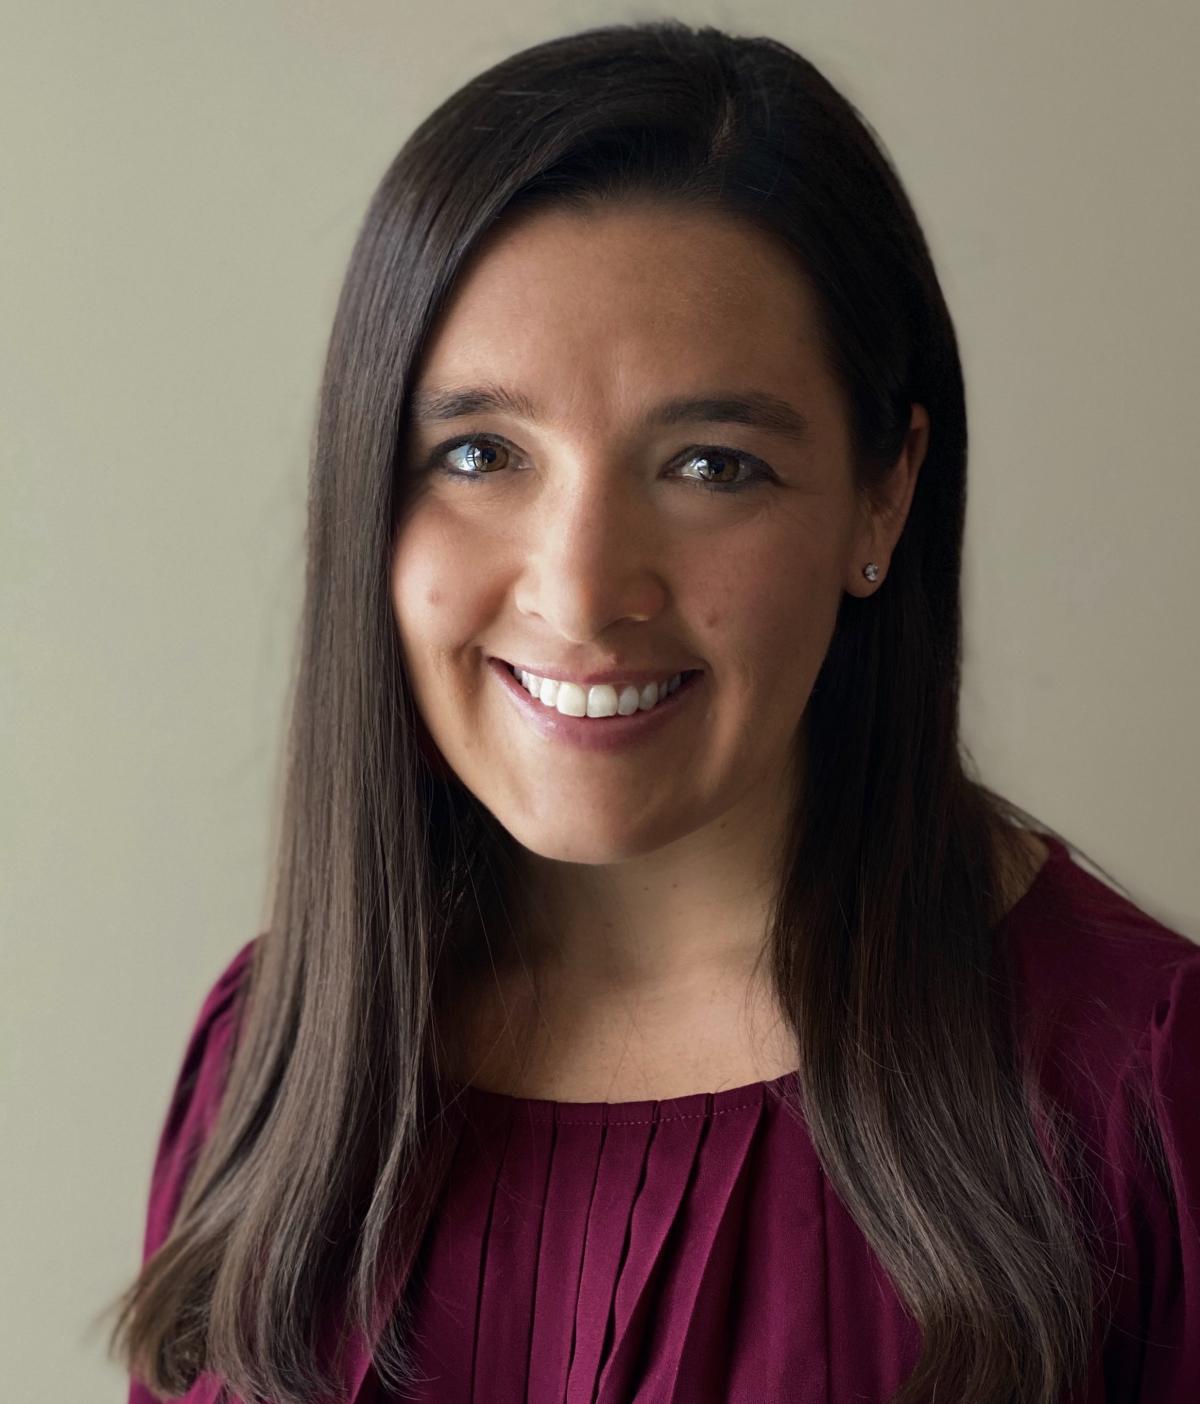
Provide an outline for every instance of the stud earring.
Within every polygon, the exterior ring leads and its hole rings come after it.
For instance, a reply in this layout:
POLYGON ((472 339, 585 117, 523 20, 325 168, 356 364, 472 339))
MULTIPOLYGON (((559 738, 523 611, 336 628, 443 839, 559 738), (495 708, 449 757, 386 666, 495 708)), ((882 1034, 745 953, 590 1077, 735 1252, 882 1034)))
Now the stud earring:
POLYGON ((871 562, 863 567, 863 574, 869 581, 873 582, 878 579, 879 569, 876 563, 871 562))

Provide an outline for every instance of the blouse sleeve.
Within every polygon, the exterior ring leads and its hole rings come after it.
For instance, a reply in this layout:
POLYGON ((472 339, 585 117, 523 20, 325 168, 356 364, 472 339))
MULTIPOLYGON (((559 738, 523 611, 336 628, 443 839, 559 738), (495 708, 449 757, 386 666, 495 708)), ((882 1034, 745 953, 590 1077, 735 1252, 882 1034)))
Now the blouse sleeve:
MULTIPOLYGON (((176 1077, 158 1139, 151 1176, 142 1252, 143 1265, 164 1242, 172 1225, 195 1160, 214 1123, 224 1085, 235 1020, 236 997, 247 973, 255 943, 251 941, 239 951, 205 996, 188 1037, 181 1066, 176 1077)), ((157 1404, 157 1398, 135 1379, 131 1381, 127 1404, 157 1404)))
POLYGON ((250 942, 237 954, 206 995, 190 1033, 160 1133, 152 1173, 143 1249, 144 1263, 167 1237, 196 1157, 213 1125, 224 1085, 227 1057, 230 1050, 235 999, 247 969, 254 943, 250 942))
POLYGON ((1167 996, 1158 1000, 1110 1109, 1105 1151, 1112 1178, 1110 1185, 1118 1270, 1112 1286, 1115 1302, 1114 1318, 1104 1347, 1105 1398, 1116 1404, 1195 1404, 1200 1398, 1200 951, 1186 954, 1175 968, 1167 996))

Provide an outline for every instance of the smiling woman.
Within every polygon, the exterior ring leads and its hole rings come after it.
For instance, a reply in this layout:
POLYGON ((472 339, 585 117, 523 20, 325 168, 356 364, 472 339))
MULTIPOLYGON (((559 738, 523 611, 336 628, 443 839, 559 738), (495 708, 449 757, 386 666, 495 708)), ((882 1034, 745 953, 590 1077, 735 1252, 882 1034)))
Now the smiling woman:
POLYGON ((585 973, 606 929, 652 930, 655 963, 721 968, 761 949, 765 931, 747 889, 762 882, 796 785, 794 739, 835 629, 842 597, 872 594, 863 565, 888 562, 903 527, 928 437, 928 415, 920 404, 888 474, 868 496, 857 481, 841 392, 825 364, 814 294, 781 241, 715 212, 624 202, 612 209, 527 212, 487 240, 460 279, 423 351, 406 461, 406 495, 393 545, 392 596, 408 679, 439 754, 455 777, 513 836, 524 907, 554 906, 558 960, 585 973), (582 686, 600 671, 627 682, 697 675, 670 708, 600 729, 562 719, 587 712, 582 686), (509 659, 551 685, 533 706, 487 661, 509 659), (454 464, 451 447, 426 440, 432 410, 439 426, 454 418, 475 458, 454 464), (489 374, 503 390, 469 389, 489 374), (588 864, 587 881, 562 864, 588 864))
POLYGON ((965 396, 953 325, 913 209, 882 149, 854 109, 807 60, 780 43, 666 22, 595 29, 527 49, 467 83, 414 131, 376 191, 348 269, 329 346, 312 471, 307 591, 272 924, 229 965, 201 1009, 158 1146, 141 1274, 122 1300, 118 1329, 136 1404, 160 1393, 215 1400, 652 1404, 969 1400, 974 1404, 1184 1404, 1200 1381, 1199 951, 1074 863, 1065 840, 971 775, 959 744, 960 575, 966 484, 965 396))

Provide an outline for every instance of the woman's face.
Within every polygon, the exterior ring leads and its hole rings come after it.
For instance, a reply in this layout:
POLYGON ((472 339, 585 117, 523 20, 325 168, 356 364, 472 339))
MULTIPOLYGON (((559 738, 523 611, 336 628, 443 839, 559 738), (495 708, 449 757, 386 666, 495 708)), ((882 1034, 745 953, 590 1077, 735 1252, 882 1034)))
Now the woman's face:
POLYGON ((792 769, 797 730, 830 641, 842 593, 871 594, 861 568, 873 559, 883 575, 908 506, 920 456, 900 474, 887 519, 873 515, 853 485, 844 405, 818 351, 813 301, 795 263, 764 235, 717 215, 639 205, 588 215, 542 211, 504 229, 465 270, 424 354, 412 399, 404 462, 408 501, 395 540, 391 587, 403 655, 418 708, 440 752, 460 780, 521 845, 544 857, 594 865, 644 855, 705 828, 716 838, 762 822, 799 778, 792 769), (566 681, 601 671, 614 673, 617 716, 567 716, 590 691, 563 688, 550 706, 507 674, 506 663, 566 681), (783 410, 771 420, 715 404, 666 417, 661 408, 679 400, 745 400, 768 397, 783 410), (699 674, 648 712, 646 682, 691 669, 699 674), (467 411, 449 397, 483 387, 507 392, 508 406, 467 411))

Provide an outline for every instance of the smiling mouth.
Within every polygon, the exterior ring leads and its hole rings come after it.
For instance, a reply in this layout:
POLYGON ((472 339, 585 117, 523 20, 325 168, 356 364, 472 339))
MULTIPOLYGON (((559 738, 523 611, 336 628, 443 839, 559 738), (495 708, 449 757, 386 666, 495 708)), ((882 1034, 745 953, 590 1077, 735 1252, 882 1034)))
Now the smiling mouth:
POLYGON ((655 684, 582 684, 542 678, 518 668, 507 660, 497 660, 536 706, 548 713, 570 719, 616 723, 658 710, 673 703, 677 694, 689 689, 704 670, 689 669, 655 684))

